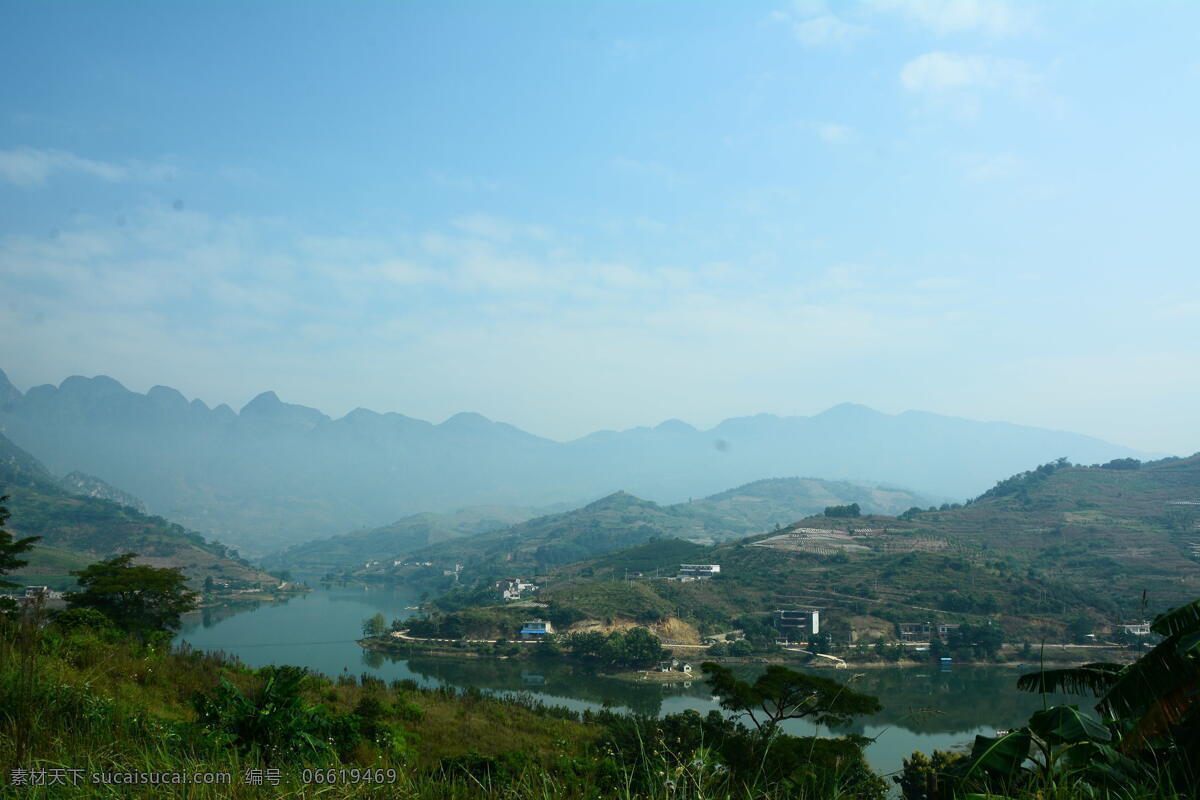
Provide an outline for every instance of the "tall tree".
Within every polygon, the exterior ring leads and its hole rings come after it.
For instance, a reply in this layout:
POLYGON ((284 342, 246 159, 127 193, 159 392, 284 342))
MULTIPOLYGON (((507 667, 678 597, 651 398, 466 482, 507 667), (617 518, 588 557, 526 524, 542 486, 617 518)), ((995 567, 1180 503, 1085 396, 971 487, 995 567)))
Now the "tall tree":
POLYGON ((769 666, 753 683, 737 679, 731 669, 712 662, 706 662, 701 665, 714 694, 719 698, 722 707, 748 717, 763 735, 770 735, 782 721, 789 719, 810 718, 819 725, 848 725, 854 716, 875 713, 882 708, 875 697, 857 692, 834 680, 800 672, 776 665, 769 666))
POLYGON ((70 608, 92 608, 102 613, 120 628, 144 636, 158 632, 178 630, 181 615, 195 607, 195 596, 186 589, 186 577, 177 569, 132 564, 136 554, 128 553, 89 566, 82 570, 73 572, 82 591, 69 593, 66 598, 70 608))
MULTIPOLYGON (((0 497, 0 577, 15 569, 23 566, 28 562, 17 557, 32 548, 34 543, 41 538, 36 536, 19 539, 14 539, 13 535, 4 528, 10 514, 5 504, 10 498, 6 495, 0 497)), ((0 579, 0 588, 12 588, 18 584, 0 579)))
POLYGON ((369 618, 365 619, 362 625, 362 632, 364 636, 370 637, 384 635, 388 630, 387 620, 382 613, 377 613, 369 618))

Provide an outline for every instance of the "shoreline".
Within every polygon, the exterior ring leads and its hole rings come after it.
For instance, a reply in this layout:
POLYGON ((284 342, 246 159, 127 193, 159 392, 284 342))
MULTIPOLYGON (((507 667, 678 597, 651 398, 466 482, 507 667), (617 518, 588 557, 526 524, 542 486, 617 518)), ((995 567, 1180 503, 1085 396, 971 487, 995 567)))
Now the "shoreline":
MULTIPOLYGON (((902 668, 998 667, 1019 670, 1072 667, 1101 660, 1123 663, 1133 660, 1131 651, 1106 651, 1102 654, 1092 651, 1072 653, 1073 658, 1020 661, 955 661, 945 665, 930 661, 883 661, 849 662, 818 658, 772 654, 739 657, 696 654, 688 661, 693 667, 693 671, 624 670, 616 672, 597 671, 598 675, 635 683, 669 683, 704 679, 698 667, 703 661, 710 661, 725 665, 782 665, 807 669, 845 671, 902 668)), ((530 661, 538 660, 533 647, 523 647, 515 652, 488 652, 483 646, 491 643, 486 641, 461 640, 461 646, 455 646, 452 640, 422 640, 412 637, 395 637, 389 634, 383 637, 368 637, 357 640, 357 644, 365 650, 398 656, 417 656, 474 660, 484 659, 530 661)), ((561 654, 546 660, 573 666, 587 666, 566 655, 561 654)), ((1055 649, 1055 653, 1067 654, 1067 650, 1055 649)), ((676 653, 674 657, 686 660, 676 653)))
POLYGON ((270 602, 285 601, 293 597, 304 595, 313 591, 311 587, 283 590, 271 590, 257 591, 234 595, 210 595, 196 604, 191 613, 202 610, 235 607, 250 604, 260 604, 270 602))

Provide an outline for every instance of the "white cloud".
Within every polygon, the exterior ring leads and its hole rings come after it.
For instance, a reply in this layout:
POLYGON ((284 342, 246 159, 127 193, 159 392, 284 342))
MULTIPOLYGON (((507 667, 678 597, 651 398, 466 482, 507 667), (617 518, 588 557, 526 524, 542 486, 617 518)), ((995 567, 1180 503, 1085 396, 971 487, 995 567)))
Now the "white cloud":
POLYGON ((813 124, 814 129, 819 137, 828 144, 838 144, 846 142, 853 138, 854 133, 853 129, 847 126, 830 122, 818 122, 813 124))
POLYGON ((1009 179, 1017 176, 1024 170, 1024 162, 1015 155, 1004 153, 996 154, 981 154, 964 157, 965 177, 972 182, 986 182, 1009 179))
POLYGON ((905 90, 916 93, 935 93, 982 88, 1002 88, 1020 89, 1035 82, 1036 78, 1024 62, 981 55, 934 51, 917 57, 906 63, 900 71, 900 81, 905 90))
POLYGON ((264 220, 214 217, 190 211, 131 211, 125 227, 79 220, 56 237, 0 237, 6 299, 15 312, 0 316, 0 366, 47 370, 54 379, 73 372, 111 372, 122 380, 200 389, 194 371, 204 373, 206 398, 238 403, 265 387, 336 414, 346 398, 334 387, 354 385, 352 404, 434 418, 468 408, 548 433, 611 424, 617 386, 635 386, 658 406, 630 405, 619 412, 641 418, 685 414, 690 398, 712 395, 712 373, 694 368, 699 355, 742 393, 719 401, 757 411, 760 398, 793 390, 776 376, 898 358, 914 351, 930 352, 960 336, 963 322, 940 315, 949 307, 935 292, 923 292, 924 306, 909 300, 876 271, 850 264, 766 274, 747 261, 647 264, 577 255, 563 234, 523 222, 447 224, 424 235, 406 232, 360 238, 298 231, 264 220), (506 240, 482 237, 492 226, 517 232, 506 240), (548 422, 577 401, 585 404, 556 423, 548 422), (542 240, 520 233, 531 229, 545 232, 542 240))
POLYGON ((452 225, 461 231, 483 239, 501 242, 507 242, 522 238, 546 241, 550 236, 549 232, 542 226, 524 224, 485 214, 472 214, 453 220, 452 225))
POLYGON ((848 43, 867 31, 864 27, 847 21, 830 9, 827 4, 819 0, 797 0, 788 9, 775 11, 770 17, 772 21, 788 25, 797 39, 806 46, 811 47, 836 46, 848 43))
POLYGON ((28 187, 44 185, 49 178, 61 174, 79 174, 110 182, 137 180, 157 181, 172 177, 177 171, 169 165, 134 162, 119 164, 84 158, 69 152, 60 150, 21 147, 7 150, 0 150, 0 180, 19 186, 28 187))
POLYGON ((671 185, 679 183, 681 179, 680 174, 670 167, 654 160, 637 159, 624 156, 616 156, 610 160, 611 166, 625 173, 671 185))
POLYGON ((1030 9, 999 0, 866 0, 864 7, 872 12, 897 13, 912 23, 940 35, 973 32, 979 32, 994 36, 1008 36, 1034 30, 1036 25, 1033 13, 1030 9))

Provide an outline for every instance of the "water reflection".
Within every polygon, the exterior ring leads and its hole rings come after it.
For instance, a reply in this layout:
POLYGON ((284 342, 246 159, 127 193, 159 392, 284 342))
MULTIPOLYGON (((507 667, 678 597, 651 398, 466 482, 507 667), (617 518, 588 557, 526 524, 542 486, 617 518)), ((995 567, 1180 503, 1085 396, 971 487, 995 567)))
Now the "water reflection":
MULTIPOLYGON (((206 611, 188 616, 178 638, 200 649, 227 651, 249 665, 296 664, 333 676, 368 672, 387 681, 412 679, 423 685, 472 686, 492 691, 530 693, 547 703, 580 710, 607 707, 648 715, 662 715, 692 709, 705 713, 718 707, 701 678, 673 684, 631 683, 595 674, 580 667, 554 662, 440 658, 410 654, 385 654, 363 650, 356 645, 363 620, 380 611, 389 619, 408 618, 417 596, 400 588, 325 586, 286 602, 206 611)), ((852 680, 857 691, 877 696, 885 708, 878 714, 857 720, 848 730, 878 739, 866 750, 871 765, 885 773, 899 768, 901 759, 916 749, 924 751, 969 743, 977 733, 992 734, 996 729, 1017 727, 1042 705, 1042 698, 1015 690, 1018 667, 955 667, 944 671, 933 665, 927 667, 821 670, 819 674, 842 681, 852 680)), ((784 729, 799 735, 814 733, 814 726, 791 720, 784 729)), ((744 668, 742 675, 752 677, 753 668, 744 668)))

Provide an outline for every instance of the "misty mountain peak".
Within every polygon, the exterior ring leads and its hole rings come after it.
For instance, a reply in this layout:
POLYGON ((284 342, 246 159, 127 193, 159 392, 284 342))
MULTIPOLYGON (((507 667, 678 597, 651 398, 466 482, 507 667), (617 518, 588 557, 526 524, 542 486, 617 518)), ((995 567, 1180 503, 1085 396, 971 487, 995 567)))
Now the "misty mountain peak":
POLYGON ((664 421, 655 427, 654 430, 661 433, 678 434, 696 433, 698 430, 689 424, 678 419, 673 418, 664 421))
POLYGON ((282 402, 274 391, 265 391, 256 396, 239 413, 239 417, 244 418, 299 423, 312 428, 328 418, 318 410, 301 405, 282 402))
POLYGON ((3 406, 22 397, 22 393, 10 382, 3 370, 0 370, 0 406, 3 406))
POLYGON ((121 395, 130 393, 120 382, 108 376, 98 375, 90 379, 83 376, 72 376, 63 380, 59 387, 59 392, 69 395, 95 397, 121 395))
POLYGON ((887 415, 864 405, 849 402, 845 402, 836 405, 817 415, 816 418, 855 420, 876 419, 887 415))
POLYGON ((441 423, 438 427, 467 430, 480 430, 494 426, 493 421, 482 415, 474 412, 459 412, 441 423))
POLYGON ((149 390, 146 395, 149 400, 162 407, 182 409, 188 405, 186 398, 178 391, 172 388, 160 385, 156 385, 149 390))
POLYGON ((282 409, 284 405, 275 392, 269 390, 261 393, 255 397, 240 410, 239 414, 244 415, 248 413, 255 414, 261 414, 274 412, 282 409))
POLYGON ((382 419, 383 415, 366 408, 361 407, 357 407, 345 415, 342 419, 342 421, 353 423, 358 422, 373 422, 382 419))
POLYGON ((585 506, 583 511, 618 510, 632 508, 650 508, 657 507, 656 503, 642 499, 623 490, 618 490, 585 506))

